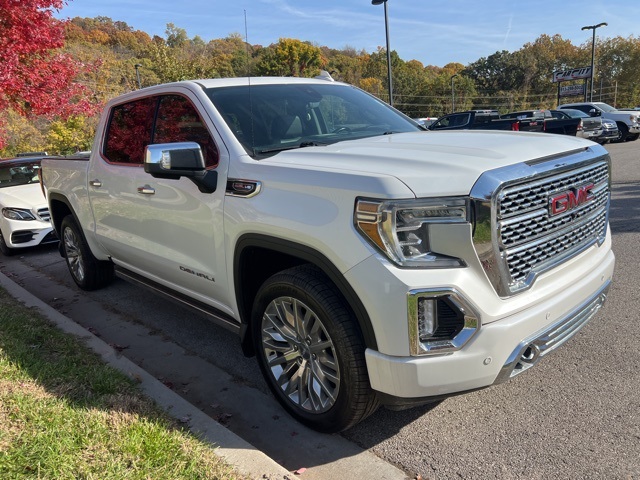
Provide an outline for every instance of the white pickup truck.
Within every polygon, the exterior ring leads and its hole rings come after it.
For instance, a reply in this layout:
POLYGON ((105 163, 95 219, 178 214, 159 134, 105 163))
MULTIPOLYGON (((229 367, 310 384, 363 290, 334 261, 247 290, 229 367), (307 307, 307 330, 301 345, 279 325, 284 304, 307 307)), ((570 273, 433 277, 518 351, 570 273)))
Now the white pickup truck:
POLYGON ((592 116, 600 116, 604 120, 610 120, 615 122, 618 128, 618 137, 612 140, 613 142, 636 141, 640 136, 640 112, 628 111, 622 111, 602 102, 586 102, 584 103, 573 103, 560 105, 557 109, 573 109, 580 110, 592 116))
POLYGON ((354 86, 325 80, 290 78, 247 78, 189 81, 146 88, 112 100, 104 109, 90 157, 84 159, 44 159, 42 178, 61 252, 77 285, 85 290, 106 286, 116 274, 166 295, 238 333, 244 353, 255 356, 275 397, 298 420, 320 431, 333 432, 351 427, 383 405, 397 410, 502 382, 528 369, 577 332, 603 306, 615 267, 608 224, 610 193, 610 157, 601 145, 573 137, 498 131, 425 132, 409 118, 354 86))

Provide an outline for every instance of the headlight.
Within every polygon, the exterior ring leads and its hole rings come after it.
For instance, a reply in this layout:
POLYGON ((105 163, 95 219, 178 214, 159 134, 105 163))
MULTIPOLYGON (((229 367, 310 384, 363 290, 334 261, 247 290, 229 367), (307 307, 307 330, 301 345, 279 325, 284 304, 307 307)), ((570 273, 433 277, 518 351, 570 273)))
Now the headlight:
POLYGON ((429 239, 429 229, 433 224, 468 223, 468 200, 464 198, 444 198, 442 199, 422 199, 395 201, 358 200, 356 205, 355 222, 357 228, 365 238, 387 255, 394 262, 403 267, 447 268, 464 266, 464 262, 460 259, 440 254, 431 250, 429 239))
POLYGON ((16 208, 3 208, 2 211, 3 216, 7 218, 12 220, 27 221, 31 221, 36 220, 36 217, 32 214, 30 210, 26 209, 16 208))

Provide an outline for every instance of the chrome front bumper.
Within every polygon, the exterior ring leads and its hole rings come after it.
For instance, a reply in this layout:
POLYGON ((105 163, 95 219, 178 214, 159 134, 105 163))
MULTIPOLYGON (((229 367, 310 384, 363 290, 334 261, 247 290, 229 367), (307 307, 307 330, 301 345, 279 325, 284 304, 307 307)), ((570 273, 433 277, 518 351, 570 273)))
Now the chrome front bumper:
POLYGON ((560 346, 576 334, 600 309, 605 303, 610 285, 610 281, 599 291, 582 305, 562 319, 552 325, 524 340, 516 347, 502 368, 494 384, 502 383, 534 366, 537 362, 560 346))

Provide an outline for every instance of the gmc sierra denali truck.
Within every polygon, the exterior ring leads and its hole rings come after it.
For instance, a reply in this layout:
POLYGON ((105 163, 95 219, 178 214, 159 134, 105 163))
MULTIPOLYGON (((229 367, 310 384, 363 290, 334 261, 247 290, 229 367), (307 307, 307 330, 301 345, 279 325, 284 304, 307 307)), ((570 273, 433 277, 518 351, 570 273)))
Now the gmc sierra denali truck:
POLYGON ((42 179, 61 252, 78 287, 88 290, 106 286, 116 274, 162 293, 237 333, 245 354, 255 356, 272 392, 290 414, 315 429, 331 433, 354 426, 382 405, 400 409, 502 382, 529 369, 582 328, 604 304, 614 267, 608 221, 610 194, 610 157, 601 145, 573 137, 511 132, 465 131, 425 132, 412 120, 356 87, 326 80, 290 78, 247 78, 188 81, 146 88, 111 100, 104 110, 89 158, 43 160, 42 179))

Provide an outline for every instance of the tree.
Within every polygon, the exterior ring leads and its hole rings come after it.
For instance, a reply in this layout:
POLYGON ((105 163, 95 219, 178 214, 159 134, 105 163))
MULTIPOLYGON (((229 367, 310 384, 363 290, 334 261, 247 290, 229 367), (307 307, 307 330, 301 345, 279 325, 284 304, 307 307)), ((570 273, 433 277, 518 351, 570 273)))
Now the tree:
POLYGON ((320 48, 314 46, 307 42, 303 42, 299 40, 286 38, 281 38, 277 44, 270 46, 257 66, 258 73, 264 75, 297 76, 312 76, 318 74, 320 68, 327 62, 322 56, 320 48))
POLYGON ((165 32, 167 37, 166 40, 167 45, 171 48, 179 48, 184 46, 189 41, 186 30, 182 28, 177 27, 172 23, 168 23, 166 26, 166 30, 165 32))
MULTIPOLYGON (((94 111, 94 105, 90 102, 87 88, 73 81, 83 67, 68 55, 63 54, 59 50, 64 44, 64 23, 52 17, 53 11, 61 9, 65 0, 0 0, 0 57, 2 61, 2 70, 0 70, 0 112, 10 108, 24 116, 37 115, 67 117, 74 114, 87 113, 94 111)), ((4 130, 0 125, 0 149, 4 146, 4 130)))
POLYGON ((79 151, 91 149, 92 142, 94 137, 95 125, 91 124, 91 120, 81 116, 71 116, 65 121, 57 120, 51 123, 47 137, 47 151, 55 152, 59 154, 72 154, 79 151))

